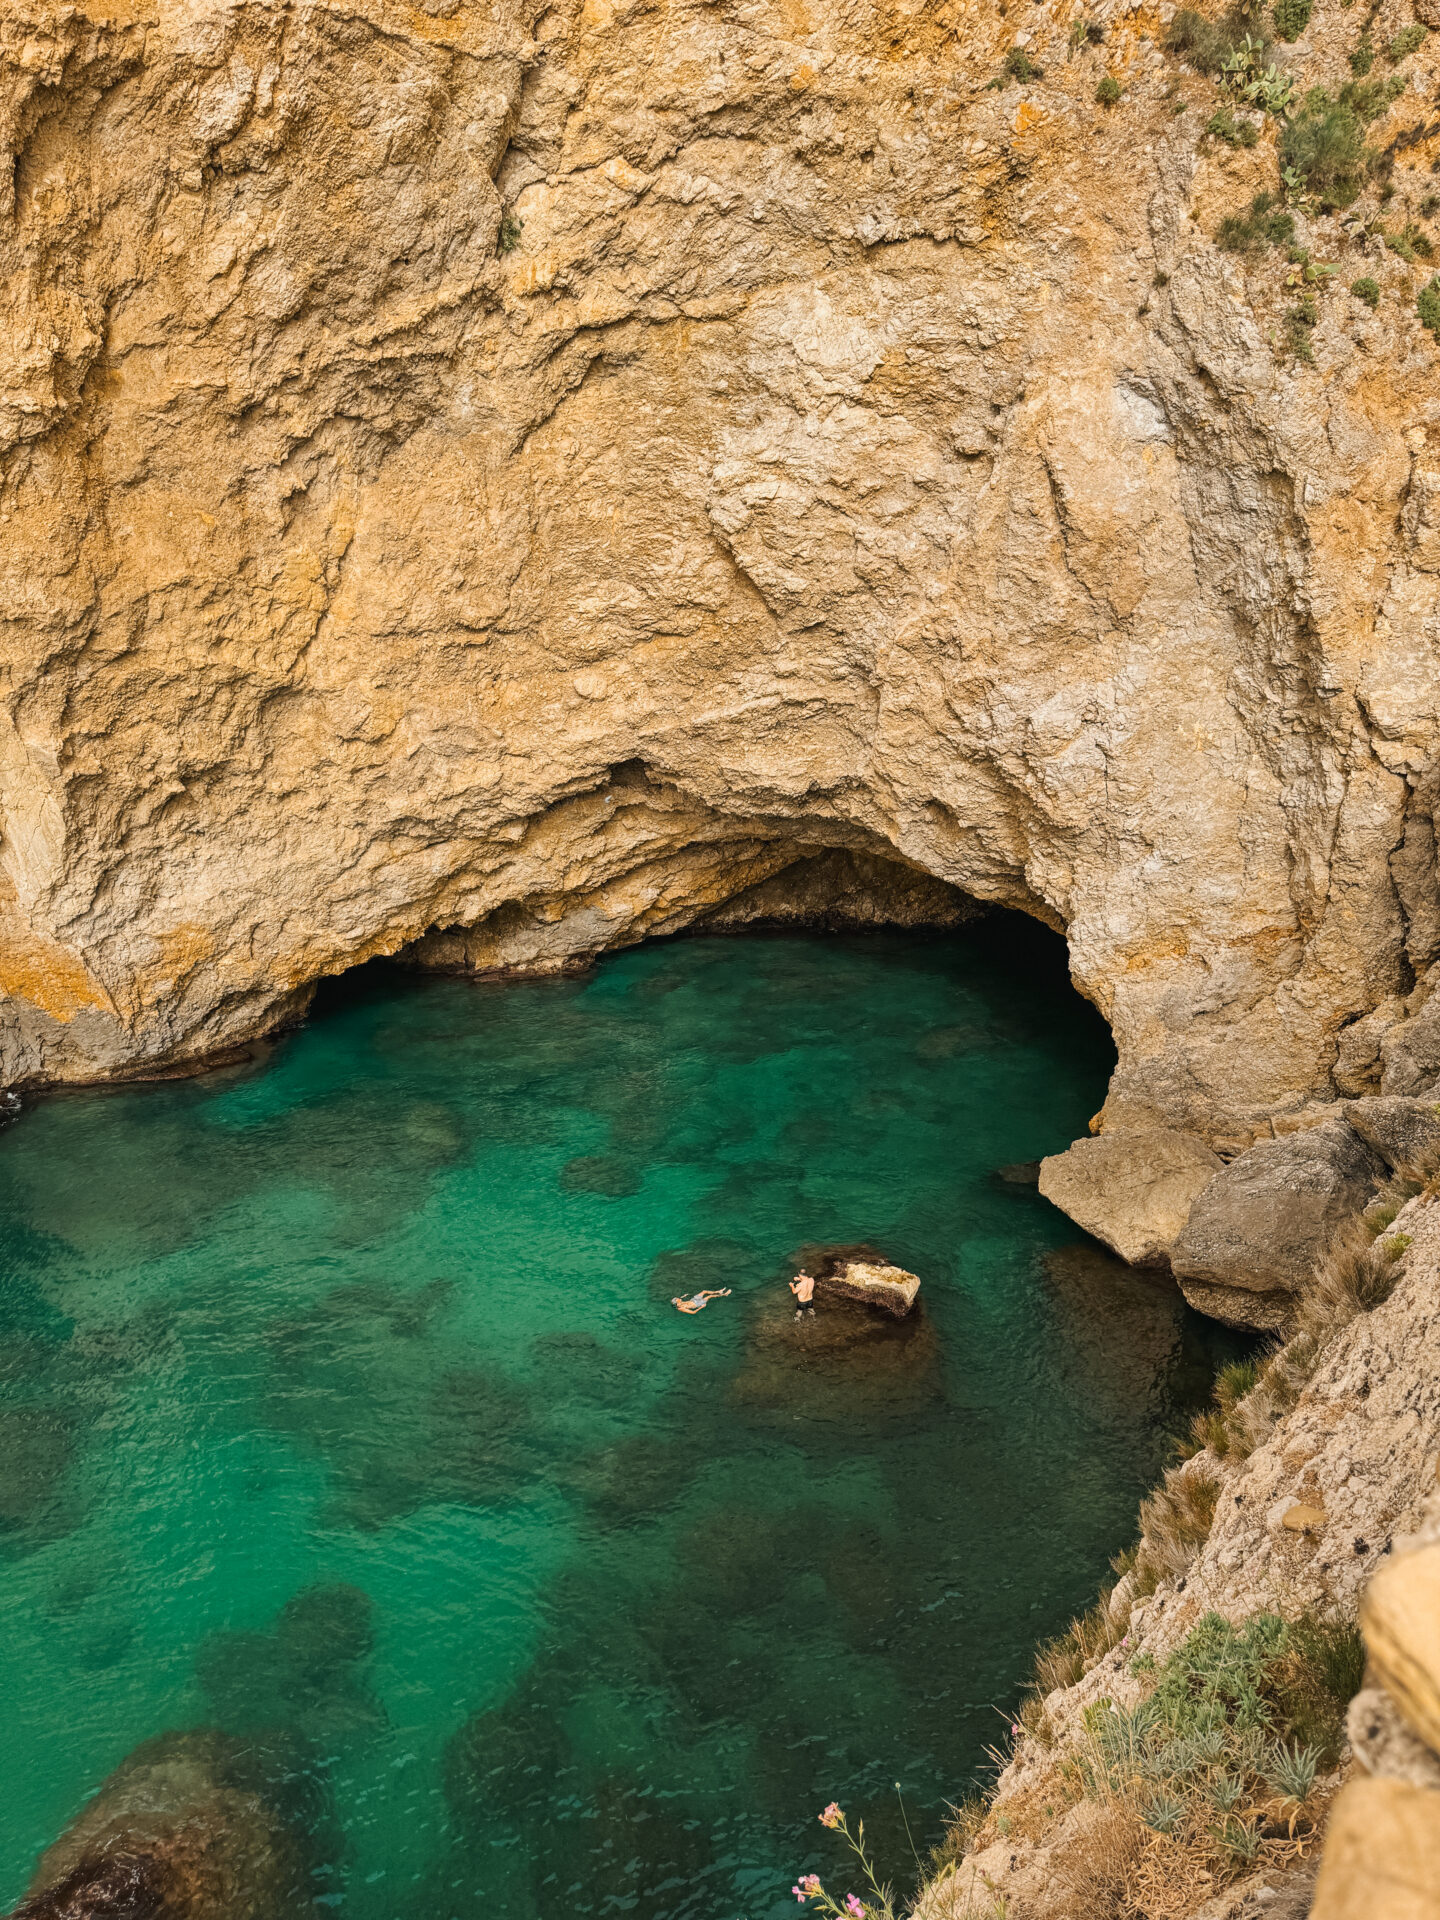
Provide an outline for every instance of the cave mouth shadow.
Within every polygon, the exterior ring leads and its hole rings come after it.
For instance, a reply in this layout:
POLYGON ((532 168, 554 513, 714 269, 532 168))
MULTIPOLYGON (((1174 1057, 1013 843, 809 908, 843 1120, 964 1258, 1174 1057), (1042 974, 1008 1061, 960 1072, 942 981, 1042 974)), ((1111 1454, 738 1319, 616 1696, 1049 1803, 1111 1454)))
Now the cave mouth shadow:
MULTIPOLYGON (((878 945, 902 939, 907 945, 962 941, 980 959, 1004 974, 1016 994, 1052 1010, 1057 1021, 1079 1022, 1076 1039, 1088 1047, 1102 1045, 1112 1073, 1117 1055, 1108 1022, 1072 981, 1066 936, 1036 912, 982 901, 903 862, 837 848, 800 849, 791 862, 762 885, 745 890, 684 925, 579 953, 558 965, 499 967, 467 965, 456 943, 473 930, 437 928, 392 956, 370 959, 320 981, 301 1025, 386 997, 402 982, 463 978, 487 986, 575 983, 590 978, 604 962, 620 953, 698 939, 773 941, 808 936, 878 945), (880 869, 892 870, 901 912, 886 918, 882 889, 892 882, 880 869), (421 957, 428 940, 449 943, 432 949, 433 959, 421 957), (856 891, 869 898, 855 911, 856 891)), ((522 902, 498 907, 487 921, 523 912, 522 902)))

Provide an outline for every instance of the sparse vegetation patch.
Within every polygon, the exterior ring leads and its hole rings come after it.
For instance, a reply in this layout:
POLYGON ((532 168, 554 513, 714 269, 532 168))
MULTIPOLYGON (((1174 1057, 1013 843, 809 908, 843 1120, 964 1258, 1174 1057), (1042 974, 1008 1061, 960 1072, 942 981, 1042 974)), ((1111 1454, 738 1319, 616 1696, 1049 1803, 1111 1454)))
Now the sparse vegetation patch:
POLYGON ((1294 215, 1277 207, 1273 194, 1262 192, 1255 196, 1245 213, 1226 216, 1221 222, 1217 234, 1217 243, 1223 250, 1244 253, 1266 246, 1289 246, 1294 240, 1295 224, 1294 215))
POLYGON ((1280 142, 1280 157, 1287 181, 1292 175, 1323 208, 1336 209, 1350 205, 1359 194, 1370 160, 1360 119, 1349 106, 1310 95, 1302 112, 1283 127, 1280 142))

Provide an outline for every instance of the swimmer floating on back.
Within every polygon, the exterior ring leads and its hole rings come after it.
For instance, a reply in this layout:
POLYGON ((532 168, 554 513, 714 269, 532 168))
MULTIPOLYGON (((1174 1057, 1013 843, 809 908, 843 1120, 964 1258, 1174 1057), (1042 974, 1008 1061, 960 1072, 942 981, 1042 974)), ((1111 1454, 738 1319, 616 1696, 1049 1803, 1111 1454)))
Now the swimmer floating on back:
POLYGON ((813 1300, 815 1281, 807 1272, 801 1271, 789 1285, 790 1289, 797 1299, 796 1320, 805 1312, 814 1313, 813 1300))
POLYGON ((694 1314, 703 1310, 710 1299, 729 1296, 731 1289, 726 1289, 702 1291, 687 1297, 672 1297, 672 1303, 681 1313, 694 1314))

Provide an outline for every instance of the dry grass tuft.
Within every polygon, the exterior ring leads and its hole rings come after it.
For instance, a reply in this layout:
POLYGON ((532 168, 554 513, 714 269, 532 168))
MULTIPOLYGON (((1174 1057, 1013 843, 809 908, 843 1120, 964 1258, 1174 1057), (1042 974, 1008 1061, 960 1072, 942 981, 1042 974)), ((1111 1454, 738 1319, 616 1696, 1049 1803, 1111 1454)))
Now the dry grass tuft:
POLYGON ((1140 1506, 1141 1544, 1138 1559, 1161 1569, 1163 1573, 1177 1575, 1186 1571, 1209 1534, 1222 1489, 1218 1477, 1202 1465, 1191 1462, 1170 1470, 1162 1483, 1140 1506))

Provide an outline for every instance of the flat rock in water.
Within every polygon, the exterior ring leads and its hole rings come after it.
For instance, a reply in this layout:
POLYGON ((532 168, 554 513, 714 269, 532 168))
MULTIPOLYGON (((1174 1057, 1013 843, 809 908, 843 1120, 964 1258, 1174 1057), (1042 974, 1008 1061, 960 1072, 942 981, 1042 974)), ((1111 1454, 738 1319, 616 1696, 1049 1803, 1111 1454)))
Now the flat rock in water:
POLYGON ((860 1260, 834 1262, 816 1276, 816 1299, 841 1298, 877 1308, 898 1319, 907 1316, 914 1306, 921 1284, 917 1276, 893 1265, 860 1260))

